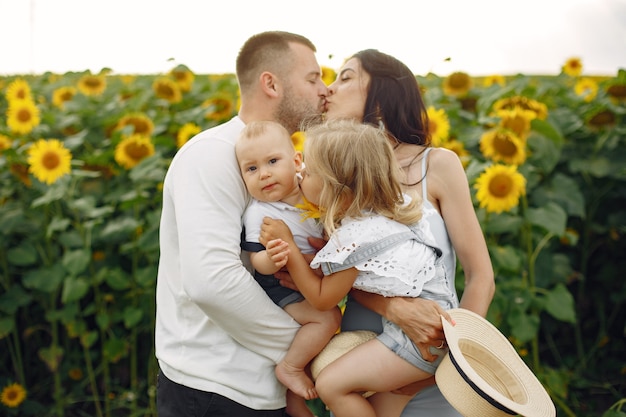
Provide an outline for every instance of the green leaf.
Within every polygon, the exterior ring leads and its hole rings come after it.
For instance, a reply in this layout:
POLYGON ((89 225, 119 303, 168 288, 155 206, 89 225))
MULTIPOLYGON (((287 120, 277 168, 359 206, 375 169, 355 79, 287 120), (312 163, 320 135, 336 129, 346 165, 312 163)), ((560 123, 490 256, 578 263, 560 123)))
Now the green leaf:
POLYGON ((134 327, 140 322, 143 317, 143 310, 139 309, 135 307, 126 307, 123 313, 124 319, 124 323, 125 327, 129 329, 134 327))
POLYGON ((533 339, 537 335, 540 324, 540 320, 538 316, 528 314, 518 309, 513 309, 510 314, 507 321, 511 328, 512 335, 521 342, 527 342, 533 339))
POLYGON ((537 208, 531 208, 528 210, 527 217, 533 225, 538 226, 555 235, 560 236, 564 234, 566 226, 567 216, 564 210, 555 203, 550 202, 543 207, 537 208))
POLYGON ((517 250, 517 249, 511 246, 499 246, 489 245, 489 250, 495 269, 503 269, 509 271, 520 271, 522 263, 522 259, 517 250))
POLYGON ((70 222, 70 220, 65 218, 56 217, 51 220, 46 229, 46 237, 50 238, 54 233, 54 232, 63 231, 69 226, 70 222))
POLYGON ((38 350, 38 355, 41 360, 47 365, 48 369, 52 372, 56 372, 63 358, 64 352, 63 348, 53 345, 47 348, 42 348, 38 350))
POLYGON ((27 266, 35 264, 38 260, 38 256, 36 247, 32 243, 25 241, 20 246, 7 250, 7 259, 10 264, 18 266, 27 266))
POLYGON ((21 207, 13 209, 8 210, 2 209, 0 211, 0 234, 8 236, 23 222, 24 218, 24 211, 21 207))
POLYGON ((13 285, 4 293, 0 295, 0 310, 12 315, 21 307, 27 306, 31 302, 33 297, 22 289, 21 286, 13 285))
POLYGON ((91 260, 92 255, 90 250, 86 249, 80 249, 78 250, 69 251, 64 254, 62 259, 62 263, 67 272, 72 275, 75 276, 85 271, 91 260))
POLYGON ((139 225, 140 225, 139 221, 131 217, 121 217, 123 218, 114 219, 108 222, 102 231, 100 237, 103 241, 110 240, 118 240, 125 239, 134 232, 139 225))
POLYGON ((546 174, 551 173, 554 169, 559 161, 561 154, 561 149, 554 142, 543 136, 535 133, 531 133, 527 141, 528 146, 532 151, 531 156, 527 162, 527 163, 531 163, 546 174))
POLYGON ((52 185, 53 186, 48 187, 45 194, 38 198, 34 200, 30 207, 34 208, 45 205, 62 199, 65 197, 67 190, 67 181, 58 181, 52 185))
POLYGON ((79 300, 87 293, 89 289, 89 283, 85 279, 81 278, 76 278, 72 277, 65 280, 62 295, 62 303, 68 303, 79 300))
POLYGON ((557 284, 553 290, 546 295, 546 303, 545 308, 548 313, 555 318, 561 321, 567 322, 572 324, 576 323, 576 314, 574 306, 574 301, 573 297, 564 284, 557 284))
POLYGON ((131 283, 130 278, 123 270, 119 269, 114 269, 109 272, 106 277, 106 282, 112 289, 117 290, 124 290, 130 287, 131 283))
POLYGON ((25 288, 42 291, 43 292, 50 293, 56 290, 60 285, 66 275, 65 270, 61 264, 56 264, 51 267, 38 269, 27 273, 23 279, 23 284, 25 288))
POLYGON ((8 318, 4 317, 5 318, 0 318, 0 340, 1 340, 6 337, 14 330, 15 326, 15 322, 12 318, 8 318))
POLYGON ((603 157, 588 155, 583 158, 577 159, 575 158, 570 161, 569 168, 573 173, 582 173, 590 175, 597 178, 604 178, 608 176, 612 173, 612 168, 611 161, 608 159, 603 157))
POLYGON ((557 173, 547 184, 534 190, 532 194, 532 200, 537 203, 541 202, 542 204, 548 201, 552 201, 565 209, 567 214, 581 217, 585 217, 585 202, 584 197, 577 183, 571 178, 561 173, 557 173))
POLYGON ((98 332, 94 331, 92 331, 84 334, 80 336, 80 341, 81 345, 87 348, 90 348, 98 339, 98 332))
POLYGON ((118 362, 121 359, 127 354, 127 344, 124 340, 116 338, 108 339, 104 344, 104 356, 110 361, 114 363, 118 362))

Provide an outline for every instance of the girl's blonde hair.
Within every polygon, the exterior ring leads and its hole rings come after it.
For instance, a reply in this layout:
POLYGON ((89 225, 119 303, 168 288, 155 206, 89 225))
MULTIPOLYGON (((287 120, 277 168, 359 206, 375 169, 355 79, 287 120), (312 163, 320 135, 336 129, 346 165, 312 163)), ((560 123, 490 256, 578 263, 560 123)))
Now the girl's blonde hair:
POLYGON ((404 175, 396 159, 391 145, 383 129, 351 120, 333 120, 307 128, 304 153, 306 169, 321 178, 323 183, 319 200, 321 211, 321 220, 328 234, 333 233, 344 217, 358 218, 370 211, 408 225, 415 223, 421 218, 421 198, 416 194, 411 195, 410 202, 404 198, 401 186, 404 175))

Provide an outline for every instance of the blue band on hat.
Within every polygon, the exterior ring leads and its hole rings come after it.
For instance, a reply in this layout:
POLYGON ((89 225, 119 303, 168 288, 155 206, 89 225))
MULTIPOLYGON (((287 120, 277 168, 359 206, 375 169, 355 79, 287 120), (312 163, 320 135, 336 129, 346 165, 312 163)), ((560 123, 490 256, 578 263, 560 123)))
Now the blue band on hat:
POLYGON ((512 411, 496 401, 483 391, 474 383, 470 379, 461 368, 455 360, 453 356, 452 351, 449 351, 449 357, 452 363, 461 376, 470 386, 476 393, 490 404, 496 408, 508 414, 516 416, 519 413, 512 411))

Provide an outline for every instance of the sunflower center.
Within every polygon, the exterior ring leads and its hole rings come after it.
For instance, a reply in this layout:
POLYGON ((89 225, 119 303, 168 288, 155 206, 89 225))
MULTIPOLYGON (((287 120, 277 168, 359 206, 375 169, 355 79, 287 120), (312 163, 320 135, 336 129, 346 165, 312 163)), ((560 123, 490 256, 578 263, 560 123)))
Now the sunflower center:
POLYGON ((125 150, 127 155, 134 160, 141 160, 149 154, 148 149, 145 145, 137 143, 130 143, 126 145, 125 150))
POLYGON ((21 109, 17 114, 17 118, 20 122, 24 123, 28 123, 32 118, 32 116, 31 112, 27 109, 21 109))
POLYGON ((510 176, 506 175, 497 175, 492 178, 489 184, 489 190, 491 195, 498 198, 502 198, 507 196, 512 188, 513 184, 510 176))
POLYGON ((47 152, 42 155, 41 161, 42 165, 48 170, 53 170, 59 166, 60 162, 61 161, 58 153, 56 152, 47 152))
POLYGON ((510 140, 508 136, 500 134, 495 138, 493 143, 494 147, 500 155, 507 156, 515 155, 517 151, 516 145, 510 140))
POLYGON ((436 121, 431 118, 430 120, 429 118, 429 131, 432 132, 437 132, 437 130, 438 126, 436 121))
POLYGON ((469 77, 467 74, 463 73, 453 73, 450 77, 450 86, 454 88, 461 89, 466 88, 469 84, 469 77))

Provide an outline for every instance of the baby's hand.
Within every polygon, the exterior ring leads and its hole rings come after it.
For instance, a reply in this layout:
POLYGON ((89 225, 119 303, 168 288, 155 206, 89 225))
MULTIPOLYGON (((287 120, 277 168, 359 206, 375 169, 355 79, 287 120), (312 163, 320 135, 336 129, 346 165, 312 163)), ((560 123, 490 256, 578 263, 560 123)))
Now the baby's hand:
POLYGON ((274 263, 276 267, 280 269, 286 265, 288 260, 289 250, 289 244, 281 239, 275 239, 267 242, 266 251, 267 255, 274 263))

